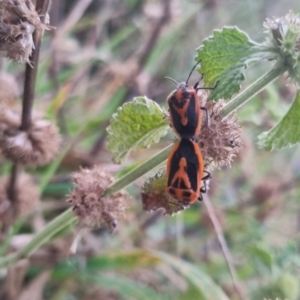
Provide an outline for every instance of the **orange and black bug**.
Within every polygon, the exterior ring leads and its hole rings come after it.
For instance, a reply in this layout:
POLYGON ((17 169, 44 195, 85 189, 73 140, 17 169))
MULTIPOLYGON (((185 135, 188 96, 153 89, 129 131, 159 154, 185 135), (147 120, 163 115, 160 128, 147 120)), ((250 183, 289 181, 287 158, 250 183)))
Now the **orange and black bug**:
POLYGON ((217 86, 213 87, 200 88, 198 87, 200 79, 193 87, 188 85, 188 81, 192 73, 196 67, 200 63, 197 63, 193 68, 190 73, 186 82, 177 83, 174 79, 167 77, 166 78, 171 80, 177 84, 177 89, 172 92, 167 98, 168 106, 169 104, 170 120, 171 126, 180 138, 184 138, 189 139, 197 136, 200 132, 202 124, 202 115, 201 110, 204 110, 206 114, 206 122, 208 122, 208 113, 206 108, 200 106, 200 100, 197 91, 200 89, 213 89, 217 86))
POLYGON ((187 206, 195 202, 197 199, 202 200, 202 193, 206 193, 206 181, 211 178, 211 174, 204 170, 204 164, 201 152, 199 146, 191 140, 187 139, 182 139, 177 143, 175 144, 169 156, 167 163, 167 173, 168 177, 166 190, 173 198, 178 200, 183 206, 187 206), (202 180, 205 186, 201 187, 202 180), (203 176, 205 172, 208 175, 203 176))

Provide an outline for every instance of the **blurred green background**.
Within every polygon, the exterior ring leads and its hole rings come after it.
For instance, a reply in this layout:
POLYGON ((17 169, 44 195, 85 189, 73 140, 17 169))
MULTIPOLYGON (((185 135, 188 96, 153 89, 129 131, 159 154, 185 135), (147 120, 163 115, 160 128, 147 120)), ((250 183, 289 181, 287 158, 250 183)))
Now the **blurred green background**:
MULTIPOLYGON (((227 26, 236 26, 247 33, 253 41, 261 42, 264 38, 264 19, 283 16, 290 10, 299 13, 300 2, 295 0, 236 1, 224 0, 185 1, 175 0, 148 1, 140 0, 81 0, 77 1, 53 0, 50 16, 51 23, 57 30, 47 31, 43 41, 36 92, 35 108, 47 112, 48 117, 56 120, 64 137, 64 144, 60 158, 49 166, 29 171, 42 188, 42 211, 16 231, 15 239, 39 230, 41 226, 68 207, 64 197, 71 189, 70 174, 81 167, 99 165, 118 176, 126 172, 170 143, 169 137, 154 147, 134 153, 121 165, 112 164, 110 154, 106 149, 106 128, 112 115, 120 105, 142 94, 164 106, 168 94, 174 89, 174 83, 163 78, 168 75, 178 81, 185 80, 194 63, 195 50, 212 31, 227 26)), ((142 210, 140 187, 148 176, 144 176, 128 188, 133 199, 125 219, 113 235, 105 228, 83 233, 76 254, 70 254, 69 249, 79 230, 71 230, 41 249, 32 256, 20 282, 14 274, 10 279, 26 299, 80 299, 88 300, 97 299, 205 299, 210 300, 241 299, 234 286, 214 229, 203 204, 197 203, 177 216, 164 217, 162 212, 147 213, 142 210), (32 296, 26 298, 26 290, 32 296)), ((281 77, 237 113, 243 130, 243 147, 230 168, 214 171, 208 195, 215 208, 237 272, 242 299, 300 299, 300 257, 299 253, 300 205, 300 151, 298 146, 269 153, 258 149, 256 145, 258 134, 271 128, 288 108, 296 89, 281 77)), ((4 61, 1 68, 13 75, 22 89, 24 66, 4 61)), ((268 70, 268 63, 254 67, 246 75, 245 87, 268 70)), ((1 174, 9 173, 10 164, 0 158, 1 174)), ((9 278, 1 274, 1 284, 5 287, 9 278)), ((193 74, 191 82, 199 79, 199 74, 193 74)))

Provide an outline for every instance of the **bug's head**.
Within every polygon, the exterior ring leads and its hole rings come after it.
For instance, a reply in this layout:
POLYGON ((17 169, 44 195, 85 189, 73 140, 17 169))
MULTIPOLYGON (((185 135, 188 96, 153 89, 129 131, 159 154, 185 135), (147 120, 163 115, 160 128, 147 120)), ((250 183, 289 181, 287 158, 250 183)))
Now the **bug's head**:
POLYGON ((189 87, 188 86, 187 82, 180 82, 177 87, 177 90, 182 89, 180 90, 185 90, 189 87))

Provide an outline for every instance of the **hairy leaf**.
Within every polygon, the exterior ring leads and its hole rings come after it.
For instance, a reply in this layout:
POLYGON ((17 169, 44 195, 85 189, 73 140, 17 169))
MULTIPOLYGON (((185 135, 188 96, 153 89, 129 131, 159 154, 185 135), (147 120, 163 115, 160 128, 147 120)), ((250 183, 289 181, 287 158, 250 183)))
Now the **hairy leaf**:
POLYGON ((290 108, 283 118, 279 122, 277 125, 267 132, 263 132, 258 138, 259 140, 258 145, 262 148, 269 151, 271 150, 284 148, 285 147, 290 147, 295 144, 300 142, 300 90, 298 90, 297 94, 290 108))
POLYGON ((111 124, 107 129, 109 134, 108 139, 108 148, 112 153, 114 162, 121 163, 130 152, 138 149, 150 147, 153 143, 157 143, 160 139, 162 137, 166 135, 169 128, 168 121, 164 119, 164 112, 159 105, 146 97, 137 97, 131 102, 125 104, 117 110, 117 112, 112 117, 111 124))
POLYGON ((244 80, 244 74, 243 74, 248 62, 258 60, 264 58, 266 54, 264 47, 249 40, 248 36, 245 33, 234 27, 225 27, 220 31, 218 30, 214 31, 213 35, 203 41, 203 45, 197 49, 197 53, 196 60, 201 63, 198 71, 203 75, 203 79, 206 87, 217 87, 210 93, 210 99, 227 99, 240 90, 240 85, 244 80))

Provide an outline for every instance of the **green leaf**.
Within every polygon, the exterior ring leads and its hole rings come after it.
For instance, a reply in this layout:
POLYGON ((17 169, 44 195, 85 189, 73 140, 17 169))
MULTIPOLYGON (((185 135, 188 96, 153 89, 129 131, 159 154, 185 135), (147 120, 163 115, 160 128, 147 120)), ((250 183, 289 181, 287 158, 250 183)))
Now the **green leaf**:
POLYGON ((259 141, 258 142, 258 146, 268 151, 276 149, 280 149, 286 147, 290 147, 295 144, 300 142, 300 90, 298 90, 297 94, 290 108, 283 118, 279 122, 279 123, 268 132, 264 132, 258 136, 259 141))
POLYGON ((217 84, 216 88, 210 93, 210 99, 218 99, 222 98, 227 99, 240 90, 240 86, 244 79, 245 78, 243 73, 249 62, 261 59, 266 57, 266 49, 262 46, 250 41, 247 35, 235 27, 224 27, 221 31, 217 30, 213 32, 213 36, 208 38, 203 41, 203 45, 198 48, 197 51, 196 61, 201 62, 199 69, 199 72, 203 75, 203 79, 206 87, 213 87, 217 84))
POLYGON ((214 283, 212 279, 193 264, 189 263, 178 258, 167 254, 162 252, 154 251, 150 251, 158 256, 163 261, 171 266, 175 269, 192 284, 198 289, 198 297, 193 299, 204 300, 229 300, 228 297, 218 285, 214 283))
POLYGON ((152 300, 163 300, 168 298, 161 294, 159 294, 152 289, 141 283, 130 279, 119 276, 99 275, 94 276, 87 276, 85 280, 90 281, 102 286, 111 290, 115 290, 126 299, 152 300))
POLYGON ((107 269, 123 269, 121 270, 129 269, 147 267, 153 266, 157 264, 160 260, 156 257, 150 253, 143 250, 132 250, 134 251, 122 252, 116 252, 104 255, 94 257, 90 258, 87 262, 87 269, 90 271, 94 269, 100 270, 107 269))
POLYGON ((252 259, 257 260, 257 261, 260 266, 264 265, 265 266, 270 270, 272 269, 273 264, 273 260, 272 253, 271 255, 269 248, 268 250, 265 246, 259 245, 257 245, 250 248, 249 251, 250 254, 252 259))
POLYGON ((157 143, 161 138, 167 134, 169 127, 168 121, 164 119, 164 112, 157 103, 149 99, 146 97, 137 97, 131 102, 125 104, 117 110, 117 112, 112 116, 111 125, 107 128, 108 134, 108 148, 112 153, 114 162, 121 163, 130 152, 142 148, 149 148, 153 143, 157 143))

